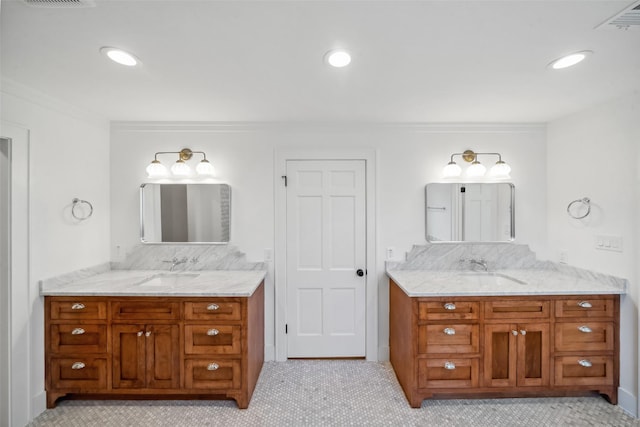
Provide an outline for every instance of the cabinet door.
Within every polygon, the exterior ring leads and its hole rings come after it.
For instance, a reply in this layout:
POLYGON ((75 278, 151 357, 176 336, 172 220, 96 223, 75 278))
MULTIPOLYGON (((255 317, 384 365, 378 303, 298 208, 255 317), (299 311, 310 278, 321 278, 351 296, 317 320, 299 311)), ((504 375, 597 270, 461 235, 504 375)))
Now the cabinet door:
POLYGON ((146 359, 146 385, 150 388, 179 388, 180 384, 179 335, 179 325, 147 325, 145 329, 146 359))
POLYGON ((113 388, 143 388, 145 385, 145 346, 144 325, 112 325, 113 353, 113 388))
POLYGON ((512 387, 516 385, 517 338, 519 333, 515 324, 487 324, 485 328, 484 375, 484 386, 489 387, 512 387))
POLYGON ((545 386, 549 385, 549 339, 549 324, 545 323, 527 323, 525 324, 518 324, 517 349, 517 386, 545 386))

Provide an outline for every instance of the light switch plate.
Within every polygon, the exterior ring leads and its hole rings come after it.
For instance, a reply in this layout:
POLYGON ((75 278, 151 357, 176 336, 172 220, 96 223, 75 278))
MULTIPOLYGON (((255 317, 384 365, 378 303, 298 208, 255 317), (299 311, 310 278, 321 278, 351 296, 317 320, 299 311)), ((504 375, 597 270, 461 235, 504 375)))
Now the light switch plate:
POLYGON ((601 235, 597 235, 595 238, 595 249, 602 250, 618 252, 623 252, 623 242, 621 236, 601 235))

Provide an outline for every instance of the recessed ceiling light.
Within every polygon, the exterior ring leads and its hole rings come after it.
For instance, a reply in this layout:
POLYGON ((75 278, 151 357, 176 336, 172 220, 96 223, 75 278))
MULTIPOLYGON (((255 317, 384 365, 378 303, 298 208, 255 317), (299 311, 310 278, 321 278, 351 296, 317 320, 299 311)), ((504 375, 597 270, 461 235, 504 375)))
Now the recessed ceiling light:
POLYGON ((351 61, 351 55, 345 50, 340 49, 338 50, 331 50, 325 54, 325 59, 331 66, 339 68, 347 66, 351 61))
POLYGON ((586 50, 585 51, 575 52, 557 59, 551 62, 548 66, 553 69, 562 69, 570 67, 579 63, 593 53, 592 51, 586 50))
POLYGON ((129 66, 135 66, 140 63, 139 59, 132 54, 125 51, 121 49, 110 47, 102 47, 99 51, 113 61, 122 65, 129 66))

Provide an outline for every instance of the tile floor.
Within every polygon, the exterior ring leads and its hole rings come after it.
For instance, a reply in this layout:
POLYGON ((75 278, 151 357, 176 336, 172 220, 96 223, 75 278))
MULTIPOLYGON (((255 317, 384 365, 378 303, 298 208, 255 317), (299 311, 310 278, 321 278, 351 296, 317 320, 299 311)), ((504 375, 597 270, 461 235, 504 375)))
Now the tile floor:
POLYGON ((626 414, 617 406, 611 405, 600 397, 463 400, 424 400, 421 409, 410 409, 390 364, 361 361, 344 361, 294 360, 282 363, 274 362, 265 363, 249 408, 245 410, 238 410, 234 401, 61 401, 55 409, 47 410, 33 421, 30 426, 122 427, 127 426, 379 426, 463 426, 467 427, 484 426, 640 426, 640 421, 626 414))

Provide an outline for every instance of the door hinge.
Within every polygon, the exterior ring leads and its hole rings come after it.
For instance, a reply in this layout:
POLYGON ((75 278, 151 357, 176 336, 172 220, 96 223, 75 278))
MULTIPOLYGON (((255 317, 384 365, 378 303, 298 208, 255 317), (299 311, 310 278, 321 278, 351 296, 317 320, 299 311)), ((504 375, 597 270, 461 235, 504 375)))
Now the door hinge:
POLYGON ((284 180, 284 184, 286 188, 288 183, 287 177, 288 176, 284 175, 280 177, 284 180))
POLYGON ((288 334, 288 324, 285 324, 285 334, 288 334))

